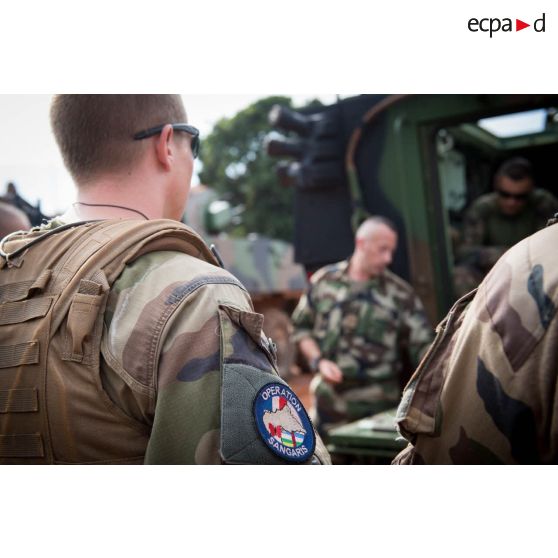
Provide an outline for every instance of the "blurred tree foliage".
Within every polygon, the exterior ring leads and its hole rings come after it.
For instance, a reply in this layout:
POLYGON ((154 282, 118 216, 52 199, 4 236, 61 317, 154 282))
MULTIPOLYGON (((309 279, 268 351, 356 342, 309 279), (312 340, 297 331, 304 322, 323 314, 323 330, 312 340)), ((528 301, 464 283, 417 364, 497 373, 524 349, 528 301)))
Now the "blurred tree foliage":
POLYGON ((274 238, 278 238, 291 242, 293 235, 293 217, 292 212, 293 194, 292 190, 280 186, 274 170, 277 161, 266 154, 263 145, 264 137, 272 131, 268 119, 268 115, 273 105, 278 104, 291 107, 293 103, 289 97, 274 96, 261 99, 241 111, 231 118, 224 118, 217 122, 210 135, 202 141, 200 156, 203 166, 200 176, 201 183, 213 188, 218 192, 221 198, 227 200, 234 206, 242 204, 245 208, 242 221, 231 233, 236 236, 242 236, 254 232, 274 238))

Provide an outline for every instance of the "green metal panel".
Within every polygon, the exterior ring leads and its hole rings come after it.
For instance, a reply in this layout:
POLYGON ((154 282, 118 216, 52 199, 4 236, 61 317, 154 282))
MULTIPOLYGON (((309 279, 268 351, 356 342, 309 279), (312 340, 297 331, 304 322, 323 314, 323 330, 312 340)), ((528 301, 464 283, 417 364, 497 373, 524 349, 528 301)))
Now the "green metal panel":
MULTIPOLYGON (((445 314, 455 299, 452 288, 452 254, 448 228, 447 212, 443 205, 439 181, 435 145, 436 132, 441 128, 476 121, 481 118, 546 107, 558 104, 558 96, 540 95, 416 95, 405 97, 385 110, 384 115, 388 122, 379 172, 380 186, 388 200, 398 209, 405 224, 411 281, 424 303, 432 321, 436 322, 445 314)), ((493 150, 504 150, 530 145, 547 144, 555 139, 554 134, 542 134, 534 137, 515 138, 488 143, 493 150)))
POLYGON ((387 460, 393 459, 407 444, 406 440, 400 437, 395 428, 395 418, 396 408, 332 429, 328 436, 328 449, 332 454, 341 455, 365 456, 387 460))

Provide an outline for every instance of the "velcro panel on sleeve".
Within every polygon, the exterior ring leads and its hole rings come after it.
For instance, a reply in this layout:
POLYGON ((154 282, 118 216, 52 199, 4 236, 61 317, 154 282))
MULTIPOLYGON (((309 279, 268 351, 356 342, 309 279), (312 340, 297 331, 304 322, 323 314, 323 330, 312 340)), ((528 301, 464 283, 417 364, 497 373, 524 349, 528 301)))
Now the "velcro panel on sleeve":
POLYGON ((256 427, 253 410, 254 399, 259 390, 265 385, 271 382, 282 382, 278 376, 245 365, 231 364, 224 364, 222 372, 221 417, 221 456, 226 463, 235 464, 284 464, 282 460, 277 457, 264 445, 256 427))
POLYGON ((0 413, 34 412, 38 411, 38 393, 36 388, 28 388, 24 389, 0 390, 0 413))
POLYGON ((10 302, 3 304, 0 308, 0 325, 14 324, 45 316, 49 310, 53 299, 50 297, 46 297, 14 302, 10 302))
POLYGON ((39 362, 39 341, 32 341, 30 342, 13 345, 0 346, 0 368, 6 368, 28 364, 35 364, 39 362))
POLYGON ((15 435, 0 435, 0 457, 5 458, 21 458, 44 457, 44 450, 42 438, 39 433, 31 433, 33 434, 15 435))
MULTIPOLYGON (((236 310, 230 307, 221 305, 219 312, 221 336, 221 372, 222 376, 221 399, 221 434, 220 451, 222 459, 228 464, 280 464, 285 463, 265 446, 257 429, 253 410, 255 397, 260 389, 268 383, 285 383, 275 372, 259 343, 260 331, 253 327, 250 332, 246 327, 251 320, 239 320, 240 314, 247 316, 248 312, 236 310)), ((255 321, 258 314, 253 314, 255 321)))

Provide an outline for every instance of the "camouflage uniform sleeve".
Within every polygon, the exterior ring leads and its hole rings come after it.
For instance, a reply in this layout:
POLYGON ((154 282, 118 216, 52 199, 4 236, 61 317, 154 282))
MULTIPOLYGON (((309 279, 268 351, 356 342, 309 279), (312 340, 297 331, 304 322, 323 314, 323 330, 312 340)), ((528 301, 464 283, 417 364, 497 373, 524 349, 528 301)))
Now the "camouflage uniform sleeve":
MULTIPOLYGON (((261 333, 262 316, 254 313, 250 297, 236 278, 227 272, 184 254, 160 252, 143 256, 126 269, 113 289, 112 301, 107 318, 104 353, 115 373, 125 380, 131 390, 149 396, 151 403, 145 414, 152 427, 144 462, 148 464, 219 464, 223 462, 222 412, 223 408, 223 352, 232 349, 235 356, 240 349, 239 338, 245 339, 248 331, 256 338, 256 330, 261 333), (223 309, 239 317, 238 324, 226 319, 228 334, 233 340, 230 349, 224 346, 223 309)), ((249 353, 253 363, 255 377, 260 378, 266 368, 271 369, 271 378, 281 382, 280 378, 274 375, 275 369, 258 337, 249 353)), ((239 384, 237 388, 243 399, 244 418, 251 416, 251 391, 249 384, 239 384)), ((251 462, 252 455, 260 455, 254 452, 247 454, 246 462, 251 462)), ((320 460, 327 463, 327 451, 320 460)), ((229 423, 229 430, 236 426, 229 423)), ((239 358, 247 358, 244 352, 239 358)))
POLYGON ((145 458, 145 463, 163 463, 220 464, 221 460, 219 452, 220 442, 220 381, 220 355, 221 349, 218 310, 220 303, 232 304, 244 310, 252 311, 251 303, 246 293, 235 285, 206 284, 184 299, 167 325, 161 341, 162 345, 159 362, 157 384, 157 401, 151 435, 145 458))
POLYGON ((313 337, 313 331, 316 313, 313 302, 313 291, 315 288, 312 284, 308 290, 300 299, 292 315, 292 322, 295 329, 292 339, 295 344, 307 337, 313 337))
POLYGON ((413 444, 398 456, 396 463, 446 463, 495 464, 556 463, 558 459, 558 398, 556 392, 558 321, 556 314, 558 302, 558 270, 547 248, 558 241, 558 226, 552 226, 517 244, 499 261, 478 289, 457 302, 438 328, 436 340, 406 387, 398 412, 397 420, 401 433, 413 444))
POLYGON ((152 428, 145 459, 145 463, 219 463, 220 383, 218 308, 220 301, 228 301, 251 311, 251 301, 235 279, 224 271, 184 254, 169 252, 155 252, 140 258, 127 267, 113 287, 105 317, 107 329, 103 343, 103 355, 108 365, 104 371, 103 385, 109 386, 111 397, 117 397, 126 412, 140 415, 152 428), (117 394, 114 386, 121 386, 117 394))

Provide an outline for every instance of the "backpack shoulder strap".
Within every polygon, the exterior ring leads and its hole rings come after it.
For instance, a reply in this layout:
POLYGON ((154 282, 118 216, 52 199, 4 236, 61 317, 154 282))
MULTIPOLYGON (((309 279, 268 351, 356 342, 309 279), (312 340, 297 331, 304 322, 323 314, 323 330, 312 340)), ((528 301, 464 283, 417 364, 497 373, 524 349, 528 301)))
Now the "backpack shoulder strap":
POLYGON ((98 292, 107 291, 128 263, 149 252, 169 250, 182 252, 217 266, 218 262, 199 235, 187 226, 175 221, 162 219, 148 221, 126 220, 113 220, 101 221, 88 229, 68 252, 67 256, 60 260, 53 270, 49 291, 64 292, 71 296, 61 297, 58 301, 57 316, 63 317, 70 306, 73 293, 89 294, 93 290, 98 292))

